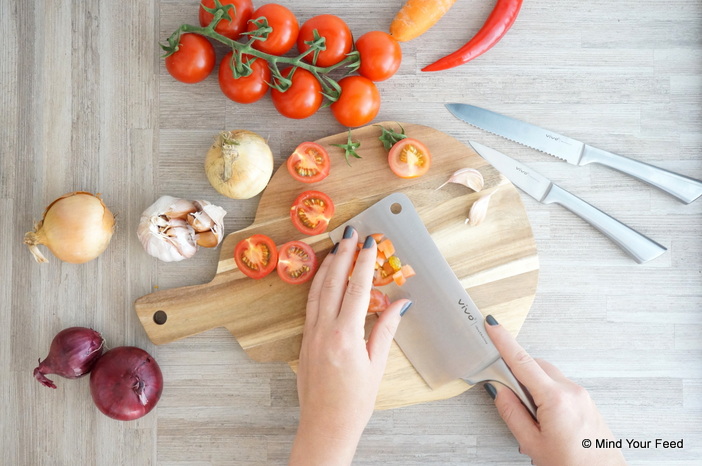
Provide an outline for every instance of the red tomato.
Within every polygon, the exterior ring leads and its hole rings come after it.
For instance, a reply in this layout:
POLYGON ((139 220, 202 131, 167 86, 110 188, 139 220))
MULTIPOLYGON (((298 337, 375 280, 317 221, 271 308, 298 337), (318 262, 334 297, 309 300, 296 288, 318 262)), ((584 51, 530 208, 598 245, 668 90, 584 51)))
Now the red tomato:
POLYGON ((384 311, 390 304, 390 300, 388 296, 384 293, 376 288, 372 288, 371 290, 369 307, 367 313, 375 313, 384 311))
POLYGON ((314 51, 304 57, 304 60, 317 66, 326 67, 339 63, 352 50, 353 44, 353 39, 351 31, 346 23, 340 18, 334 15, 322 14, 311 18, 304 23, 300 29, 299 35, 297 39, 297 47, 300 53, 307 51, 311 46, 305 42, 314 41, 314 30, 317 30, 320 36, 325 38, 325 49, 318 52, 316 61, 314 61, 314 51))
POLYGON ((327 151, 319 144, 312 142, 302 142, 287 159, 287 168, 292 177, 296 180, 305 183, 312 183, 320 181, 328 176, 330 169, 330 160, 327 151))
POLYGON ((416 139, 410 138, 405 138, 393 145, 389 152, 388 158, 388 162, 393 173, 402 178, 416 178, 426 173, 429 169, 431 165, 431 153, 425 145, 416 139))
POLYGON ((277 266, 277 272, 280 278, 284 281, 291 284, 300 284, 308 281, 314 276, 317 266, 317 259, 312 247, 301 241, 292 241, 282 245, 279 249, 279 258, 277 266))
POLYGON ((248 32, 258 29, 256 22, 262 19, 264 19, 272 30, 264 40, 257 40, 252 43, 253 48, 272 55, 282 55, 288 52, 294 45, 299 33, 299 24, 294 14, 287 8, 278 4, 271 3, 263 5, 254 11, 248 24, 248 32))
POLYGON ((401 48, 397 40, 388 34, 382 31, 371 31, 361 36, 356 42, 356 48, 360 55, 361 64, 358 73, 373 81, 384 81, 394 75, 400 66, 402 58, 402 53, 401 48))
POLYGON ((269 88, 268 83, 270 80, 271 73, 266 60, 254 58, 247 55, 243 56, 248 60, 254 60, 249 62, 253 72, 248 76, 238 78, 234 78, 230 65, 233 53, 229 52, 222 60, 220 64, 218 78, 220 87, 223 93, 230 99, 238 103, 247 104, 255 102, 265 95, 269 88))
POLYGON ((337 121, 343 125, 349 127, 361 126, 367 124, 377 116, 380 108, 380 94, 375 84, 370 80, 362 76, 349 76, 342 79, 338 82, 341 88, 341 94, 338 100, 330 106, 332 112, 337 121))
POLYGON ((291 71, 296 70, 292 74, 292 84, 284 93, 274 88, 271 91, 271 97, 274 105, 280 114, 289 118, 298 119, 304 119, 314 114, 321 106, 323 100, 322 89, 321 85, 312 73, 304 69, 298 68, 287 68, 281 72, 284 77, 290 77, 291 71))
POLYGON ((254 235, 241 241, 236 245, 234 253, 234 258, 238 268, 247 276, 256 279, 260 279, 266 276, 276 268, 278 260, 278 252, 275 244, 271 238, 261 234, 254 234, 254 235))
POLYGON ((216 59, 214 48, 207 38, 198 34, 190 33, 185 33, 180 36, 178 50, 172 54, 165 58, 165 64, 168 71, 176 80, 186 83, 196 83, 205 79, 215 67, 216 59))
MULTIPOLYGON (((239 37, 240 34, 246 30, 248 21, 251 17, 253 10, 252 0, 220 0, 221 5, 230 5, 234 6, 226 11, 232 19, 230 20, 222 19, 215 28, 215 32, 235 40, 239 37)), ((203 5, 209 8, 214 8, 215 3, 214 0, 201 0, 201 4, 199 10, 199 24, 204 27, 210 24, 214 17, 212 13, 207 12, 203 7, 203 5)))
POLYGON ((297 196, 291 207, 290 212, 291 219, 295 227, 302 233, 309 235, 314 235, 319 234, 325 231, 334 213, 335 207, 330 197, 322 192, 310 190, 304 192, 297 196))

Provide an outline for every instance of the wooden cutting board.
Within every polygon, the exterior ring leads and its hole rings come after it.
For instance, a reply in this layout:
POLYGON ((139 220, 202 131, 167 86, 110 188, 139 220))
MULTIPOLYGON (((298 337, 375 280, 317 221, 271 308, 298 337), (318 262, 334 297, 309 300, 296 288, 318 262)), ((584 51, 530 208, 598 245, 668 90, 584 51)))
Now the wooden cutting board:
MULTIPOLYGON (((305 307, 309 284, 289 285, 280 280, 275 272, 261 280, 250 279, 238 270, 233 259, 233 250, 239 241, 255 233, 266 234, 279 244, 298 238, 311 245, 321 261, 333 245, 327 234, 308 237, 298 232, 291 223, 289 209, 295 197, 304 190, 313 189, 328 193, 337 207, 329 229, 333 229, 390 193, 403 192, 411 199, 437 245, 483 314, 492 314, 515 335, 524 321, 535 296, 539 266, 536 248, 530 224, 516 188, 468 146, 448 135, 427 126, 401 123, 408 135, 424 142, 432 153, 433 161, 428 173, 416 180, 405 180, 394 175, 388 167, 386 151, 379 140, 380 129, 374 125, 353 130, 352 139, 362 144, 358 150, 361 159, 350 158, 350 166, 345 163, 342 150, 331 145, 347 142, 347 131, 315 141, 328 150, 332 161, 331 175, 319 183, 305 184, 295 181, 283 165, 276 171, 262 196, 252 225, 224 238, 215 278, 209 283, 160 291, 139 298, 135 304, 136 312, 150 339, 156 344, 163 344, 218 327, 226 327, 251 358, 259 362, 282 361, 296 369, 305 314, 305 307), (467 167, 478 169, 485 177, 485 188, 477 194, 463 185, 451 184, 436 190, 454 171, 467 167), (492 193, 486 220, 476 227, 464 223, 472 203, 480 197, 492 193)), ((382 409, 453 397, 470 388, 464 381, 456 381, 434 391, 427 386, 394 343, 375 407, 382 409)), ((379 124, 399 129, 396 122, 384 122, 379 124)), ((367 321, 367 328, 376 320, 371 314, 367 321)))

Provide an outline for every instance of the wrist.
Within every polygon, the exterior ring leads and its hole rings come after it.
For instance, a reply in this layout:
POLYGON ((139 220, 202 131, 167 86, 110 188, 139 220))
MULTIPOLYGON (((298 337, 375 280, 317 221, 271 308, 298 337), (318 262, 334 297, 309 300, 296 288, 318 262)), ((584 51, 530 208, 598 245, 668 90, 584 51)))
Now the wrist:
POLYGON ((336 423, 330 423, 317 419, 306 421, 301 419, 294 441, 289 464, 311 466, 351 464, 359 441, 364 428, 336 423))

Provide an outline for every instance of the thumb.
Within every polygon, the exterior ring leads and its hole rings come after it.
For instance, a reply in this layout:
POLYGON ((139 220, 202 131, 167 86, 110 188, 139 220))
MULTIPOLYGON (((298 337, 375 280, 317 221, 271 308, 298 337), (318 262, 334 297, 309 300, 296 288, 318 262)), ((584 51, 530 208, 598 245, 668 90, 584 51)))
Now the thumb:
POLYGON ((388 356, 392 341, 399 325, 401 318, 401 314, 408 309, 412 302, 403 298, 393 303, 381 313, 370 334, 367 344, 368 353, 371 361, 384 367, 388 356))
POLYGON ((489 382, 484 385, 486 390, 494 400, 498 412, 503 420, 518 442, 522 451, 527 450, 529 445, 533 444, 539 432, 539 428, 537 423, 516 395, 508 387, 496 382, 489 382))

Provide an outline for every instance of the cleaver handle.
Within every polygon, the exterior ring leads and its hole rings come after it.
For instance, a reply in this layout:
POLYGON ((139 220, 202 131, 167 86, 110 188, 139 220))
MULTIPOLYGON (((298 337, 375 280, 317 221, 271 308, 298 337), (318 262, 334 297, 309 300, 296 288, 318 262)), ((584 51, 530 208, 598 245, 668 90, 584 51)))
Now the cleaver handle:
POLYGON ((511 389, 517 396, 536 420, 536 407, 532 397, 519 382, 508 367, 504 360, 500 357, 490 365, 478 373, 469 378, 463 379, 469 384, 474 385, 480 382, 493 381, 500 383, 511 389))
POLYGON ((647 262, 659 256, 665 252, 666 248, 642 234, 615 219, 571 193, 553 184, 542 202, 546 204, 554 203, 559 204, 579 216, 605 235, 639 263, 647 262))
POLYGON ((702 181, 676 173, 642 162, 587 145, 585 145, 579 165, 584 165, 590 163, 596 163, 604 165, 636 178, 653 186, 677 198, 686 204, 691 203, 702 195, 702 181))

